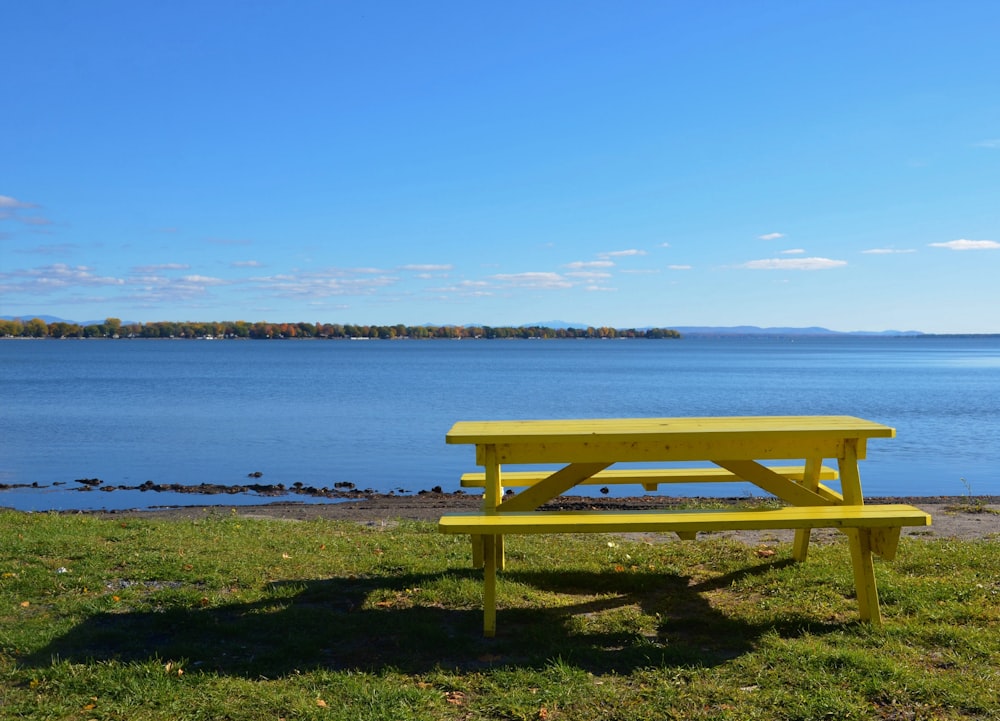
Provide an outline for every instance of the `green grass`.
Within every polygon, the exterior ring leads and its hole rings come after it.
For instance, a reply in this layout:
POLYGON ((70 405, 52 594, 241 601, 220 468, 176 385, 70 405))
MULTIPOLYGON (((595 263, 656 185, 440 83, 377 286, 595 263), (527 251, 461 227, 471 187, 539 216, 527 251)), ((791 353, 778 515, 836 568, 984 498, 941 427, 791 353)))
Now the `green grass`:
POLYGON ((896 562, 876 565, 887 626, 878 631, 857 622, 847 544, 813 545, 808 563, 791 564, 788 545, 774 545, 775 554, 721 539, 653 545, 606 536, 516 537, 508 540, 509 567, 499 583, 498 637, 481 637, 481 574, 470 569, 468 540, 436 533, 433 524, 403 523, 383 528, 324 521, 302 523, 243 519, 219 510, 196 521, 177 522, 11 513, 0 513, 0 719, 466 719, 1000 719, 1000 542, 903 539, 896 562))

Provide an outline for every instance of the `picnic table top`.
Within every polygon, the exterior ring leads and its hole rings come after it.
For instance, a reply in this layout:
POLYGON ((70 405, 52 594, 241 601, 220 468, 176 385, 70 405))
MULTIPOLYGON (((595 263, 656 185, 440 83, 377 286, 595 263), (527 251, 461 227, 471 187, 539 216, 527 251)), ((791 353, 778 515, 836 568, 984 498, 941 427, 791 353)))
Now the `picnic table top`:
POLYGON ((895 437, 895 429, 880 423, 850 416, 836 415, 800 415, 790 416, 667 417, 525 420, 463 421, 456 422, 446 436, 446 443, 465 444, 563 442, 583 441, 596 436, 604 440, 654 440, 658 437, 723 437, 729 435, 752 436, 819 436, 847 438, 895 437))

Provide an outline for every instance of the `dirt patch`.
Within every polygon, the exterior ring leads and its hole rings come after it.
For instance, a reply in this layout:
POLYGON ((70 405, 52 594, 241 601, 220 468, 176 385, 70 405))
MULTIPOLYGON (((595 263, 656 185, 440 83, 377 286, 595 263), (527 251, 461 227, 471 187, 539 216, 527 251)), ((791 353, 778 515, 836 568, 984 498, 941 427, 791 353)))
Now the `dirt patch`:
MULTIPOLYGON (((212 514, 235 514, 242 517, 301 521, 319 518, 352 521, 369 525, 391 523, 401 519, 435 522, 444 513, 479 510, 482 500, 475 495, 459 493, 426 493, 413 496, 369 495, 361 499, 331 503, 309 503, 282 502, 243 506, 193 506, 137 511, 112 511, 86 512, 90 515, 111 518, 134 517, 162 519, 197 519, 212 514)), ((931 514, 934 523, 931 527, 902 529, 905 536, 929 539, 952 538, 965 540, 987 538, 1000 539, 1000 497, 911 497, 907 498, 870 498, 869 503, 906 503, 914 505, 931 514)), ((643 496, 631 498, 606 498, 564 497, 546 507, 568 510, 648 510, 683 506, 697 499, 643 496)), ((712 535, 732 537, 753 544, 791 540, 793 531, 762 531, 758 532, 725 532, 712 535)), ((837 536, 837 532, 827 529, 817 529, 812 536, 819 541, 837 536)), ((747 499, 709 499, 714 503, 742 504, 747 499)))

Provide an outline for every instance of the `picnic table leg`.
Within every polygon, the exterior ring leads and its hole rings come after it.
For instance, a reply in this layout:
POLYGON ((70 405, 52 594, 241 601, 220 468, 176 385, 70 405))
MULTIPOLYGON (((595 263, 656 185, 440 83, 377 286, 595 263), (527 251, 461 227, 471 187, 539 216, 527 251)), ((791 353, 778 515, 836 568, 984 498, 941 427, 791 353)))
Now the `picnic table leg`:
MULTIPOLYGON (((802 484, 806 488, 813 491, 817 491, 819 484, 819 477, 823 458, 810 458, 806 459, 802 484)), ((792 556, 795 561, 802 562, 806 561, 810 539, 810 528, 796 529, 793 547, 792 556)))
MULTIPOLYGON (((874 572, 871 529, 852 529, 846 531, 849 540, 855 584, 861 620, 878 627, 883 626, 874 572)), ((843 496, 845 505, 864 505, 858 466, 857 439, 847 439, 841 456, 838 461, 843 496)))
POLYGON ((872 552, 871 533, 870 529, 852 529, 846 532, 849 537, 856 591, 861 621, 868 622, 877 627, 881 627, 883 622, 881 614, 874 570, 872 552))
MULTIPOLYGON (((495 513, 497 507, 502 502, 503 494, 501 467, 498 459, 495 445, 487 445, 483 447, 483 463, 485 475, 484 512, 489 513, 495 513)), ((495 543, 493 552, 496 556, 498 565, 501 570, 505 568, 505 560, 503 536, 499 535, 494 537, 495 543)))
POLYGON ((484 637, 494 637, 496 629, 496 584, 497 562, 496 536, 492 535, 481 536, 483 541, 484 561, 484 588, 483 599, 484 621, 484 637))

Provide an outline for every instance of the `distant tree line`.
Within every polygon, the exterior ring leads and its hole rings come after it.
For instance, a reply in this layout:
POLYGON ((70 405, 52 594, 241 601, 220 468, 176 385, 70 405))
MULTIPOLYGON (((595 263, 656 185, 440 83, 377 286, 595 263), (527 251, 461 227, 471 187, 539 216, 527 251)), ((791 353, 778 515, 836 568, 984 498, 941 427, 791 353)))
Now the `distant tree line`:
POLYGON ((60 321, 51 323, 36 318, 26 321, 0 319, 0 337, 71 338, 240 338, 263 339, 314 338, 339 339, 480 339, 631 338, 669 339, 681 337, 677 331, 663 328, 635 329, 617 329, 609 327, 567 328, 554 328, 539 326, 502 327, 480 326, 445 326, 369 325, 314 323, 282 323, 233 321, 211 322, 182 322, 164 321, 145 323, 124 323, 118 318, 108 318, 101 324, 82 325, 60 321))

